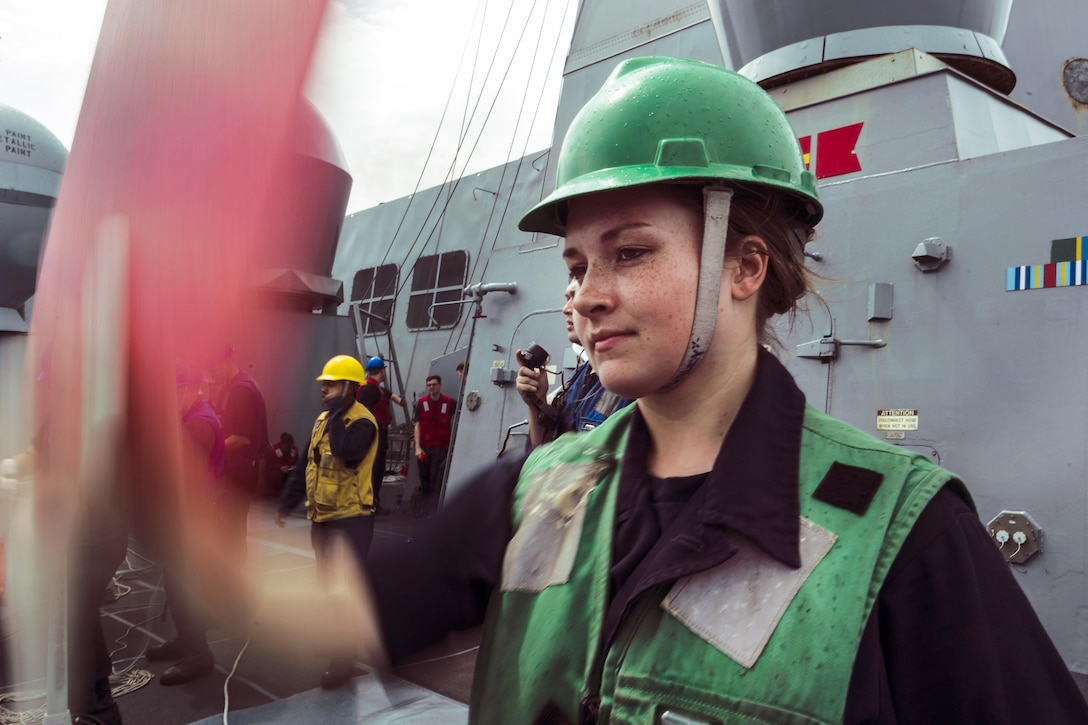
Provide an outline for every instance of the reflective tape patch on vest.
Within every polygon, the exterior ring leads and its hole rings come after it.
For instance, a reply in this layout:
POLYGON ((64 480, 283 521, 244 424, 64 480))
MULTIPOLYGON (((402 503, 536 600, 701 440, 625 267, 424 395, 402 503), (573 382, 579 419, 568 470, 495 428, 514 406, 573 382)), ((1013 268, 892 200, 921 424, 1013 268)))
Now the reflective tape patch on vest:
POLYGON ((531 475, 522 503, 520 525, 507 547, 503 564, 501 591, 539 592, 550 586, 567 582, 571 574, 583 528, 587 501, 609 463, 592 462, 559 466, 536 472, 531 475))
POLYGON ((606 390, 599 396, 594 408, 594 412, 598 413, 607 418, 616 410, 621 399, 619 395, 606 390))
POLYGON ((660 605, 694 633, 744 667, 750 669, 757 661, 787 609, 810 574, 831 549, 837 538, 835 534, 802 517, 800 541, 801 568, 793 569, 769 555, 750 541, 738 535, 732 537, 739 550, 734 556, 715 568, 678 580, 660 605))
MULTIPOLYGON (((438 413, 441 415, 447 415, 449 412, 449 406, 447 401, 441 400, 441 404, 438 409, 438 413)), ((424 398, 422 402, 422 407, 424 412, 429 413, 431 412, 431 402, 428 398, 424 398)))

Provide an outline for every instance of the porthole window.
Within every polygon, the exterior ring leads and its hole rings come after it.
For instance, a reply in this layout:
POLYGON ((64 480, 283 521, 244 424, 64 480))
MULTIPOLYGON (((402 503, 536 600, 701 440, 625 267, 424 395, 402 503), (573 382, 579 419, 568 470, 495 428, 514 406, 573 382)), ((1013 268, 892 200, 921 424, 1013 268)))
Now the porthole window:
POLYGON ((450 328, 459 322, 463 305, 457 303, 461 300, 467 273, 467 253, 463 251, 454 251, 441 254, 420 257, 414 266, 407 317, 407 327, 412 330, 450 328))

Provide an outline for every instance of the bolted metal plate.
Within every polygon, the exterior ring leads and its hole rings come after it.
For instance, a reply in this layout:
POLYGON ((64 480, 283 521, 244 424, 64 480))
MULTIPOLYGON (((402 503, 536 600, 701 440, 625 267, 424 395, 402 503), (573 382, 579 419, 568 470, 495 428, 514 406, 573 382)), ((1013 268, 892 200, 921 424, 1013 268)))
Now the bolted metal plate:
POLYGON ((990 521, 986 528, 1004 556, 1010 563, 1021 564, 1025 563, 1041 551, 1042 530, 1027 512, 1006 510, 990 521))
POLYGON ((1077 103, 1088 104, 1088 59, 1082 58, 1077 58, 1067 61, 1063 71, 1063 84, 1068 95, 1077 103))

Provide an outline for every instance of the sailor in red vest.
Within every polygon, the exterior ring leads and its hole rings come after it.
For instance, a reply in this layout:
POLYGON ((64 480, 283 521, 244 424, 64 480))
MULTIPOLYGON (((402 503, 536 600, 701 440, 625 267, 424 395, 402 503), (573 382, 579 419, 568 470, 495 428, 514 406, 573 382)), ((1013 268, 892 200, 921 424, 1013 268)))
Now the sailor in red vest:
POLYGON ((416 514, 426 516, 432 509, 432 496, 442 484, 443 472, 451 440, 452 424, 455 407, 453 399, 441 393, 442 381, 439 375, 431 375, 426 378, 427 395, 417 401, 414 418, 415 453, 419 464, 421 499, 416 514))
POLYGON ((271 449, 269 455, 269 460, 280 474, 287 475, 297 462, 299 452, 294 439, 293 435, 287 432, 282 432, 278 443, 274 444, 271 449))
POLYGON ((292 434, 285 431, 280 434, 279 441, 270 447, 265 457, 262 494, 269 494, 273 496, 279 496, 288 475, 297 462, 299 455, 299 451, 292 434))
POLYGON ((379 434, 377 454, 372 474, 372 484, 374 492, 374 505, 377 514, 389 513, 387 509, 381 509, 379 496, 386 469, 386 458, 388 446, 388 428, 393 421, 389 401, 406 408, 406 402, 403 397, 390 391, 383 385, 387 376, 386 363, 381 357, 375 356, 367 360, 365 371, 367 377, 366 382, 359 390, 358 401, 369 409, 377 421, 379 434))

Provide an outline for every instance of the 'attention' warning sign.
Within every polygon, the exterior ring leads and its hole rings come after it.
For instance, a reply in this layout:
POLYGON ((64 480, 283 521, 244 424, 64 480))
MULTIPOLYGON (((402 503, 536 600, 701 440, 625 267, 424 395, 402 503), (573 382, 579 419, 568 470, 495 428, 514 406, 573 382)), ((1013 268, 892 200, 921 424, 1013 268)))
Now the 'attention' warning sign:
POLYGON ((917 409, 881 409, 877 411, 876 430, 895 431, 918 430, 918 422, 919 418, 917 409))

